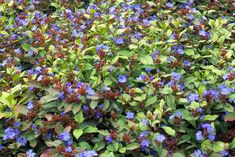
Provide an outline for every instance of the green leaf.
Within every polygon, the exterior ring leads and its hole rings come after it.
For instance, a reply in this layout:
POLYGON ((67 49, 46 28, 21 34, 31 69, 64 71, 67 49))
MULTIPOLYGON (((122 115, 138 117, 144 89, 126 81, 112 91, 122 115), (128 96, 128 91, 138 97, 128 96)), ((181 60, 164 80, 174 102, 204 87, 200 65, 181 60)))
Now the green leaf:
POLYGON ((77 139, 79 139, 79 137, 83 134, 83 130, 79 129, 75 129, 73 132, 74 137, 77 139))
POLYGON ((130 143, 132 144, 128 144, 126 147, 126 150, 132 150, 136 149, 140 147, 139 143, 130 143))
POLYGON ((158 97, 154 96, 152 97, 151 97, 147 100, 145 105, 146 107, 151 105, 157 102, 157 98, 158 97))
POLYGON ((185 155, 181 153, 177 152, 178 153, 174 153, 173 156, 174 157, 185 157, 185 155))
POLYGON ((83 132, 86 133, 94 133, 98 132, 98 131, 97 127, 90 126, 86 128, 85 128, 83 132))
POLYGON ((216 142, 212 144, 212 148, 214 152, 218 152, 223 151, 225 147, 225 143, 219 141, 217 142, 216 142))
POLYGON ((186 49, 185 52, 186 55, 191 56, 195 54, 193 49, 186 49))
POLYGON ((234 149, 235 147, 235 136, 230 144, 230 148, 234 149))
POLYGON ((161 157, 167 157, 168 153, 169 152, 165 149, 163 149, 159 152, 160 156, 161 157))
POLYGON ((224 117, 224 120, 225 122, 230 121, 234 121, 235 119, 235 113, 233 112, 229 112, 231 113, 227 113, 224 117))
POLYGON ((24 43, 20 46, 22 46, 23 50, 28 51, 30 49, 30 45, 26 44, 28 43, 24 43))
POLYGON ((176 135, 176 131, 171 128, 171 127, 164 126, 162 127, 168 135, 175 136, 176 135))
POLYGON ((79 123, 82 123, 84 121, 83 112, 81 111, 75 115, 75 121, 79 123))
POLYGON ((208 115, 204 116, 205 117, 201 120, 204 121, 213 121, 218 118, 218 115, 208 115))
POLYGON ((147 55, 144 55, 140 57, 140 62, 145 65, 148 65, 153 64, 153 60, 151 56, 147 55))
POLYGON ((58 140, 54 140, 56 141, 45 141, 46 145, 49 147, 57 147, 62 144, 62 141, 58 140))
POLYGON ((98 103, 98 101, 94 100, 92 100, 90 104, 90 107, 93 109, 95 109, 98 103))
POLYGON ((126 153, 126 147, 123 147, 119 149, 119 152, 123 154, 126 153))

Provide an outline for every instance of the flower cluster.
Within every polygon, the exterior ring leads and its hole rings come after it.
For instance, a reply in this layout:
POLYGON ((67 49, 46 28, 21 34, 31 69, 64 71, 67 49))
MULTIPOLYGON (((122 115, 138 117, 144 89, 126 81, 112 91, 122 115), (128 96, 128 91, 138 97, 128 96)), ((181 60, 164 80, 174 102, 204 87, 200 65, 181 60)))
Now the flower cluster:
POLYGON ((76 0, 49 0, 45 1, 35 0, 0 0, 0 128, 0 156, 25 156, 29 157, 44 156, 87 157, 104 156, 190 156, 194 157, 219 156, 235 156, 234 124, 235 118, 235 58, 234 29, 235 23, 234 6, 230 0, 199 1, 193 0, 148 0, 144 1, 130 0, 88 0, 84 1, 76 0))

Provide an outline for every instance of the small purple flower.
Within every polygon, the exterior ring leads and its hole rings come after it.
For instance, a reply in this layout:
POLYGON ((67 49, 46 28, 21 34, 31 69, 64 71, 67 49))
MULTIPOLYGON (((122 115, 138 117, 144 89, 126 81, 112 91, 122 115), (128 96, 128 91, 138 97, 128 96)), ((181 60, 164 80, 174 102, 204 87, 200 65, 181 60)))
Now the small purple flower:
POLYGON ((134 119, 134 113, 129 111, 126 113, 126 118, 129 119, 134 119))
POLYGON ((149 120, 147 119, 142 119, 141 122, 146 125, 150 124, 149 123, 149 120))
POLYGON ((141 147, 145 148, 149 147, 150 142, 148 140, 144 140, 142 141, 141 142, 141 147))
POLYGON ((28 102, 27 107, 29 110, 32 110, 34 107, 33 101, 32 100, 28 102))
POLYGON ((199 99, 199 95, 197 94, 191 93, 191 94, 187 96, 187 99, 189 103, 193 101, 198 101, 199 99))
POLYGON ((158 134, 156 138, 156 142, 157 141, 161 143, 166 139, 164 135, 160 134, 158 134))
POLYGON ((146 80, 145 79, 145 75, 139 75, 139 77, 135 79, 142 81, 146 80))
POLYGON ((149 27, 150 25, 150 21, 149 21, 146 19, 144 19, 143 22, 146 27, 149 27))
POLYGON ((205 156, 202 152, 202 151, 198 149, 194 151, 193 156, 196 157, 205 157, 205 156))
POLYGON ((64 92, 60 92, 57 94, 57 98, 60 100, 64 99, 64 92))
POLYGON ((27 139, 25 137, 21 136, 20 138, 19 136, 16 140, 16 142, 20 143, 23 147, 24 146, 27 144, 27 139))
POLYGON ((0 144, 0 151, 2 151, 4 147, 2 146, 4 145, 0 144))
POLYGON ((157 50, 155 51, 154 51, 153 55, 152 53, 152 57, 154 60, 157 56, 159 52, 157 50))
POLYGON ((169 87, 173 87, 175 84, 176 83, 172 80, 167 83, 167 84, 169 87))
POLYGON ((202 124, 202 128, 206 129, 208 133, 214 133, 215 130, 214 129, 211 125, 212 124, 206 123, 204 124, 202 124))
POLYGON ((152 68, 149 67, 145 69, 148 73, 150 73, 152 69, 152 68))
POLYGON ((84 151, 80 153, 79 153, 77 157, 93 157, 98 156, 97 152, 94 150, 86 150, 88 151, 84 151))
POLYGON ((186 60, 183 62, 185 67, 190 67, 191 65, 190 61, 186 60))
POLYGON ((148 131, 144 131, 140 133, 139 137, 142 138, 147 136, 148 135, 148 131))
POLYGON ((73 147, 69 146, 64 150, 67 152, 72 152, 72 148, 73 147))
POLYGON ((86 91, 88 96, 94 96, 95 95, 95 91, 88 85, 86 85, 86 91))
POLYGON ((164 5, 169 9, 171 8, 175 5, 172 3, 168 2, 164 5))
POLYGON ((171 75, 172 79, 175 79, 173 80, 179 81, 181 79, 181 75, 175 72, 172 72, 171 75))
POLYGON ((225 157, 229 155, 228 151, 226 150, 224 150, 220 152, 220 155, 223 157, 225 157))
POLYGON ((105 139, 110 145, 113 141, 112 137, 108 136, 106 136, 105 139))
POLYGON ((88 111, 89 107, 86 105, 84 105, 83 108, 84 111, 88 111))
POLYGON ((169 117, 170 120, 171 118, 171 120, 175 118, 176 117, 182 119, 182 113, 178 111, 176 112, 169 117))
POLYGON ((26 153, 27 157, 35 157, 36 156, 36 152, 35 154, 32 149, 28 150, 26 153))
POLYGON ((203 138, 203 136, 202 131, 198 131, 196 134, 196 137, 197 141, 201 141, 203 138))
POLYGON ((59 134, 58 137, 59 139, 65 142, 69 140, 70 138, 70 133, 66 132, 63 132, 59 134))
POLYGON ((18 121, 17 120, 14 124, 14 127, 18 128, 19 127, 21 123, 18 121))
POLYGON ((210 134, 209 133, 208 138, 210 141, 214 141, 215 139, 215 135, 214 134, 210 134))
POLYGON ((225 84, 223 84, 218 87, 218 88, 220 91, 222 95, 227 95, 231 93, 232 92, 234 92, 234 89, 232 88, 227 88, 227 85, 225 84))
POLYGON ((210 33, 205 31, 206 30, 201 30, 200 32, 199 30, 199 35, 203 37, 204 38, 209 39, 210 37, 210 33))
POLYGON ((203 94, 203 96, 204 98, 208 96, 209 96, 213 99, 218 99, 219 97, 219 95, 217 91, 215 90, 205 90, 203 94))
POLYGON ((117 45, 120 45, 124 43, 125 41, 125 39, 120 37, 116 38, 113 39, 117 45))
POLYGON ((128 80, 127 79, 124 75, 119 75, 118 78, 118 82, 120 83, 124 83, 128 80))
POLYGON ((5 133, 3 136, 3 140, 14 139, 20 134, 20 131, 18 129, 14 129, 10 127, 9 127, 4 131, 5 133))
POLYGON ((193 14, 189 14, 188 17, 189 20, 193 20, 194 16, 193 14))

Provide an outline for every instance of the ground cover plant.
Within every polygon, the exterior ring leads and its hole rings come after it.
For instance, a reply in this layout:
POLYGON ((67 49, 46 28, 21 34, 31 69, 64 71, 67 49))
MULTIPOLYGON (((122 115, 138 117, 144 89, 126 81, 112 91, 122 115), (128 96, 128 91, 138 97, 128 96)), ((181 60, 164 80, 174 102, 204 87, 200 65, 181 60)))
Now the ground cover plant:
POLYGON ((96 157, 139 157, 143 156, 154 157, 235 157, 235 104, 235 45, 234 41, 235 33, 235 3, 231 0, 171 0, 93 0, 89 1, 69 0, 0 0, 0 157, 7 157, 96 157))

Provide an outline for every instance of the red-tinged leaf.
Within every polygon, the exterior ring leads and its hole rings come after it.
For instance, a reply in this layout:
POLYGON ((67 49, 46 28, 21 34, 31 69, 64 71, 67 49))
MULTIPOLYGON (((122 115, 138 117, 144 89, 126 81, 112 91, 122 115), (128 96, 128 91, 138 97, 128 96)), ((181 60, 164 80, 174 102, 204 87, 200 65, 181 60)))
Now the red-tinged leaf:
POLYGON ((54 155, 52 153, 52 149, 48 149, 44 151, 40 156, 41 157, 54 157, 54 155))
POLYGON ((226 122, 230 121, 231 123, 231 121, 235 121, 235 113, 227 113, 224 117, 224 121, 226 122))

